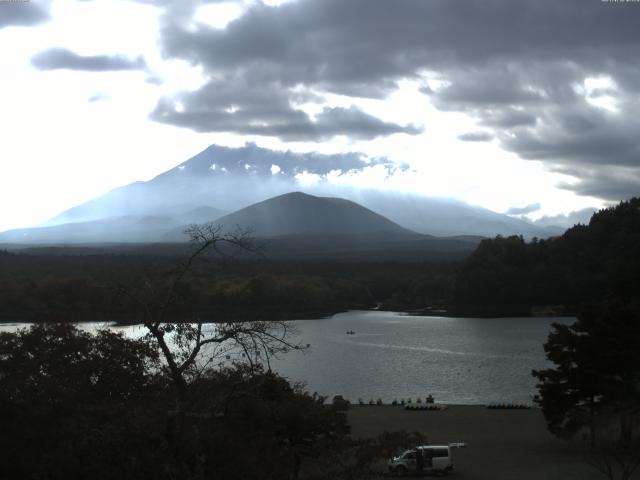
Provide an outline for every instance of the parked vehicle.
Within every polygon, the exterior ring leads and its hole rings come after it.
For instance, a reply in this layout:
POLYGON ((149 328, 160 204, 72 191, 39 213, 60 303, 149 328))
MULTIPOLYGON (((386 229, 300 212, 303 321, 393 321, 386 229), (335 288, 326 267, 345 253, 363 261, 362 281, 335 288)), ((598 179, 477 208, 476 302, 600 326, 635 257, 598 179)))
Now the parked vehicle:
POLYGON ((452 456, 452 449, 466 447, 466 443, 451 443, 447 445, 421 445, 405 451, 401 454, 392 458, 388 462, 388 467, 390 472, 397 476, 428 474, 448 474, 453 470, 454 466, 452 456))

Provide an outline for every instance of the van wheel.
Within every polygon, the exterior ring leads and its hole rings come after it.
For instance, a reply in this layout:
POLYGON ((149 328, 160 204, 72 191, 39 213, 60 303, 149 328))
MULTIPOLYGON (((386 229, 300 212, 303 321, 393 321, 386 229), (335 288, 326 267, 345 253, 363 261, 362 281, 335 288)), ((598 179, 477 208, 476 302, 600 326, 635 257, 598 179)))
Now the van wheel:
POLYGON ((396 476, 401 477, 405 477, 407 472, 405 467, 401 466, 400 466, 396 468, 395 471, 396 476))

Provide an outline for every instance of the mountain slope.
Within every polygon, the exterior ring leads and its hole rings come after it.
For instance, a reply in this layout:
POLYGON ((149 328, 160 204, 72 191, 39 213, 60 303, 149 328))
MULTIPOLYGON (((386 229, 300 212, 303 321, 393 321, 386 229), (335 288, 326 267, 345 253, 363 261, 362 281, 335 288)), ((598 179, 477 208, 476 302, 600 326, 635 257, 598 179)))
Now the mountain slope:
MULTIPOLYGON (((233 211, 277 195, 302 189, 298 179, 305 174, 324 175, 331 171, 364 168, 369 165, 356 154, 333 155, 307 154, 274 151, 248 144, 237 149, 213 145, 184 162, 146 182, 137 182, 113 190, 102 196, 61 213, 46 225, 53 225, 129 215, 146 216, 169 216, 205 205, 214 205, 227 211, 233 211)), ((349 199, 385 216, 392 221, 410 230, 433 235, 478 235, 487 236, 521 234, 527 237, 546 237, 550 235, 545 229, 521 220, 453 200, 366 189, 365 190, 336 186, 324 181, 303 188, 306 193, 323 196, 336 196, 349 199)))
POLYGON ((439 236, 474 235, 490 237, 500 234, 504 236, 513 235, 522 235, 528 238, 534 237, 545 238, 551 234, 543 228, 513 217, 497 213, 487 209, 466 204, 452 199, 430 198, 393 192, 386 192, 371 190, 365 190, 357 194, 356 201, 390 219, 406 228, 421 233, 439 236))
POLYGON ((204 206, 171 216, 149 216, 129 215, 82 222, 75 222, 43 227, 16 229, 0 233, 0 243, 57 244, 102 243, 129 243, 158 242, 167 232, 186 224, 210 222, 223 215, 224 211, 209 206, 204 206))
MULTIPOLYGON (((413 232, 402 227, 382 216, 352 201, 333 197, 318 197, 299 192, 292 192, 257 203, 216 220, 226 232, 238 229, 249 229, 252 236, 267 240, 264 253, 267 258, 370 260, 446 260, 463 258, 474 250, 481 238, 438 238, 413 232)), ((185 241, 184 226, 175 229, 163 238, 167 241, 185 241)))
POLYGON ((272 237, 290 235, 367 235, 372 234, 411 235, 415 233, 403 228, 379 214, 348 200, 328 197, 318 197, 299 192, 294 192, 275 197, 255 204, 218 219, 217 222, 229 229, 236 227, 249 228, 256 237, 272 237))

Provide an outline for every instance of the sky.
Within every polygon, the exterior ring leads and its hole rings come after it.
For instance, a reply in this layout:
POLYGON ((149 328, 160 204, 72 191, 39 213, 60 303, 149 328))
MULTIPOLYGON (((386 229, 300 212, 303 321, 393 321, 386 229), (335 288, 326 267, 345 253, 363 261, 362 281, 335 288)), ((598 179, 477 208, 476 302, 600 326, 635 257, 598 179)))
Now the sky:
POLYGON ((330 154, 356 152, 371 160, 371 167, 332 170, 325 181, 395 189, 432 196, 450 197, 512 215, 534 219, 558 218, 589 207, 599 208, 640 193, 640 27, 640 1, 565 0, 232 0, 54 0, 0 1, 0 231, 40 223, 67 209, 124 184, 151 178, 179 164, 213 143, 237 148, 250 141, 263 148, 330 154), (407 168, 380 170, 378 158, 407 168))

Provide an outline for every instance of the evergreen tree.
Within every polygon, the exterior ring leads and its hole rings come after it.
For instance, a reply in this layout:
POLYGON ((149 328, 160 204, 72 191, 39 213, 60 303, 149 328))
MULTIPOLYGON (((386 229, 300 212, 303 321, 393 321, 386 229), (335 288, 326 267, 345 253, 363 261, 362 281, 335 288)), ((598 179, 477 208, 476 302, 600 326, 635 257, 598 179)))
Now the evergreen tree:
POLYGON ((610 301, 602 305, 584 309, 575 323, 569 326, 556 324, 544 348, 548 359, 554 364, 553 368, 532 372, 539 381, 539 402, 551 433, 570 438, 582 429, 590 432, 591 444, 595 445, 597 433, 596 428, 602 418, 615 416, 621 425, 640 413, 640 312, 637 307, 610 301))

